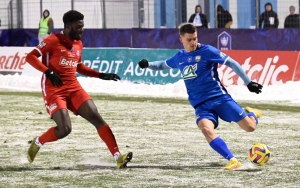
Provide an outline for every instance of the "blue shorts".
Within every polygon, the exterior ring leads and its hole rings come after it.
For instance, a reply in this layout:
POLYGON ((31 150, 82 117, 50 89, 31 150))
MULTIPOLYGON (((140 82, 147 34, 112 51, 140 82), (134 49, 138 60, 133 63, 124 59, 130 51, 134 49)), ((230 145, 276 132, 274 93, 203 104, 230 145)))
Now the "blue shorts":
POLYGON ((216 129, 218 126, 218 119, 219 117, 223 120, 227 122, 237 122, 245 118, 247 115, 241 107, 232 99, 230 95, 224 95, 217 97, 207 101, 201 104, 196 106, 195 111, 196 123, 198 126, 198 122, 203 119, 208 119, 214 122, 216 129))

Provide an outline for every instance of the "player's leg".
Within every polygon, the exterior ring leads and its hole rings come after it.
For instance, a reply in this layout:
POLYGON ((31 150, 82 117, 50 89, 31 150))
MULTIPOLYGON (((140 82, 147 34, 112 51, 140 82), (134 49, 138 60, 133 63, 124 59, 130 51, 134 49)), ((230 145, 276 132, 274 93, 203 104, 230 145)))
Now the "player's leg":
POLYGON ((120 154, 116 140, 114 135, 111 130, 109 126, 103 119, 99 113, 97 109, 97 108, 92 100, 87 100, 80 106, 77 112, 77 113, 88 121, 95 126, 100 137, 106 144, 111 153, 117 162, 117 167, 120 168, 126 167, 127 163, 132 159, 132 152, 129 152, 123 155, 120 154))
MULTIPOLYGON (((249 127, 254 127, 253 126, 254 122, 255 124, 255 129, 258 122, 258 118, 262 117, 260 116, 262 115, 260 110, 254 108, 248 107, 247 107, 244 109, 247 115, 248 116, 243 119, 237 122, 238 125, 245 130, 248 131, 249 127), (247 118, 248 117, 250 118, 247 118)), ((251 128, 250 128, 250 132, 252 131, 251 128)))
POLYGON ((60 98, 57 98, 54 100, 49 99, 49 101, 46 105, 46 108, 48 112, 52 118, 56 123, 56 126, 52 127, 40 136, 34 138, 31 142, 31 144, 27 152, 28 162, 32 163, 36 156, 41 146, 42 146, 46 143, 51 142, 53 142, 66 136, 71 132, 71 122, 67 109, 65 101, 60 98))
POLYGON ((242 166, 240 162, 236 159, 229 149, 227 145, 224 141, 224 140, 219 137, 216 135, 214 130, 218 125, 218 117, 216 113, 212 110, 209 108, 213 108, 215 104, 214 101, 209 101, 201 105, 196 108, 196 118, 197 116, 196 122, 199 128, 202 132, 211 147, 218 153, 226 159, 230 161, 229 162, 225 168, 225 170, 233 170, 242 166))
MULTIPOLYGON (((256 115, 252 112, 251 112, 247 114, 229 95, 225 95, 220 99, 219 103, 214 110, 218 113, 219 117, 225 121, 230 122, 237 122, 237 123, 240 127, 246 131, 251 132, 255 130, 256 129, 256 125, 258 122, 256 115)), ((242 165, 236 160, 230 160, 230 161, 225 168, 226 169, 231 170, 232 168, 236 170, 236 166, 242 165)))
POLYGON ((99 137, 104 141, 108 148, 111 153, 117 162, 117 167, 120 168, 126 167, 127 163, 132 159, 132 152, 129 152, 125 154, 120 154, 118 146, 114 135, 108 124, 106 123, 99 113, 97 108, 94 103, 91 99, 89 95, 83 90, 76 92, 72 98, 73 110, 74 113, 81 116, 94 125, 97 130, 99 137))
POLYGON ((219 117, 225 121, 230 122, 235 122, 243 129, 248 132, 253 132, 256 128, 257 122, 258 124, 258 119, 255 113, 254 112, 250 112, 248 113, 243 110, 230 96, 227 96, 223 97, 221 104, 216 110, 219 115, 219 117))
POLYGON ((248 113, 253 112, 257 118, 260 118, 262 114, 260 110, 254 108, 248 107, 247 107, 244 109, 246 113, 248 113))
POLYGON ((241 120, 236 123, 243 129, 248 132, 252 132, 255 131, 257 123, 258 123, 258 120, 254 113, 251 112, 246 115, 248 116, 246 116, 241 120))

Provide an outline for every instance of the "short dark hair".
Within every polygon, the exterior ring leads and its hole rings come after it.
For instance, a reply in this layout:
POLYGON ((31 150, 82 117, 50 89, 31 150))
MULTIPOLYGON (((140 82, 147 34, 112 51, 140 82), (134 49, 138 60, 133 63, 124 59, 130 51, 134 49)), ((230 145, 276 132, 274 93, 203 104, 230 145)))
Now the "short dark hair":
POLYGON ((186 24, 185 24, 181 26, 180 27, 179 32, 180 36, 182 36, 187 33, 192 34, 195 32, 196 32, 196 27, 192 24, 188 23, 186 24))
POLYGON ((81 13, 75 10, 71 10, 67 12, 66 12, 63 17, 64 28, 65 26, 66 28, 66 24, 69 24, 75 22, 79 20, 83 20, 84 19, 84 15, 81 13))

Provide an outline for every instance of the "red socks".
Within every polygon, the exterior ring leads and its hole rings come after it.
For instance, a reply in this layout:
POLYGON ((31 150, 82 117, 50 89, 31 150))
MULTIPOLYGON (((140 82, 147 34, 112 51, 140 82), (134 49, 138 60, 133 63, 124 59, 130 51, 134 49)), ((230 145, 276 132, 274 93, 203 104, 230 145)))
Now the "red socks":
POLYGON ((113 155, 117 152, 119 152, 118 146, 116 142, 115 138, 109 126, 107 125, 105 125, 103 126, 97 130, 98 133, 100 137, 106 144, 108 148, 112 155, 113 155))
MULTIPOLYGON (((115 138, 109 126, 107 125, 105 125, 103 126, 97 130, 98 133, 101 139, 104 141, 112 155, 117 154, 115 153, 119 152, 118 146, 116 142, 115 138)), ((58 140, 57 136, 55 134, 55 130, 54 132, 55 127, 51 127, 50 129, 38 138, 39 141, 42 145, 48 142, 53 142, 58 140)))
POLYGON ((58 138, 56 136, 54 131, 55 127, 51 127, 50 129, 38 138, 39 142, 42 144, 49 142, 53 142, 58 140, 58 138))

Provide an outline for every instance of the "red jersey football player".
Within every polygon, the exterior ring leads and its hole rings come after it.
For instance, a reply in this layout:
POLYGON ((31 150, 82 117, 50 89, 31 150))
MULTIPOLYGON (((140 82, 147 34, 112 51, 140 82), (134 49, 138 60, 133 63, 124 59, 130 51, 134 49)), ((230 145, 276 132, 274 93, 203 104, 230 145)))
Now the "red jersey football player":
POLYGON ((52 127, 40 136, 33 139, 27 153, 28 160, 31 164, 35 158, 38 151, 45 143, 52 142, 65 137, 71 132, 72 127, 68 110, 72 111, 75 115, 80 115, 95 126, 100 137, 106 144, 109 150, 117 162, 117 168, 124 168, 132 157, 132 151, 125 154, 120 154, 115 138, 109 126, 100 115, 92 99, 81 86, 76 77, 76 72, 87 76, 99 78, 105 80, 121 80, 117 74, 107 73, 100 73, 88 67, 81 63, 82 44, 81 39, 84 23, 84 15, 79 12, 74 10, 70 10, 63 15, 64 28, 62 32, 51 35, 45 39, 33 50, 27 55, 26 60, 31 66, 44 73, 41 80, 42 93, 47 111, 56 124, 56 126, 52 127), (42 56, 42 62, 37 58, 42 56))

